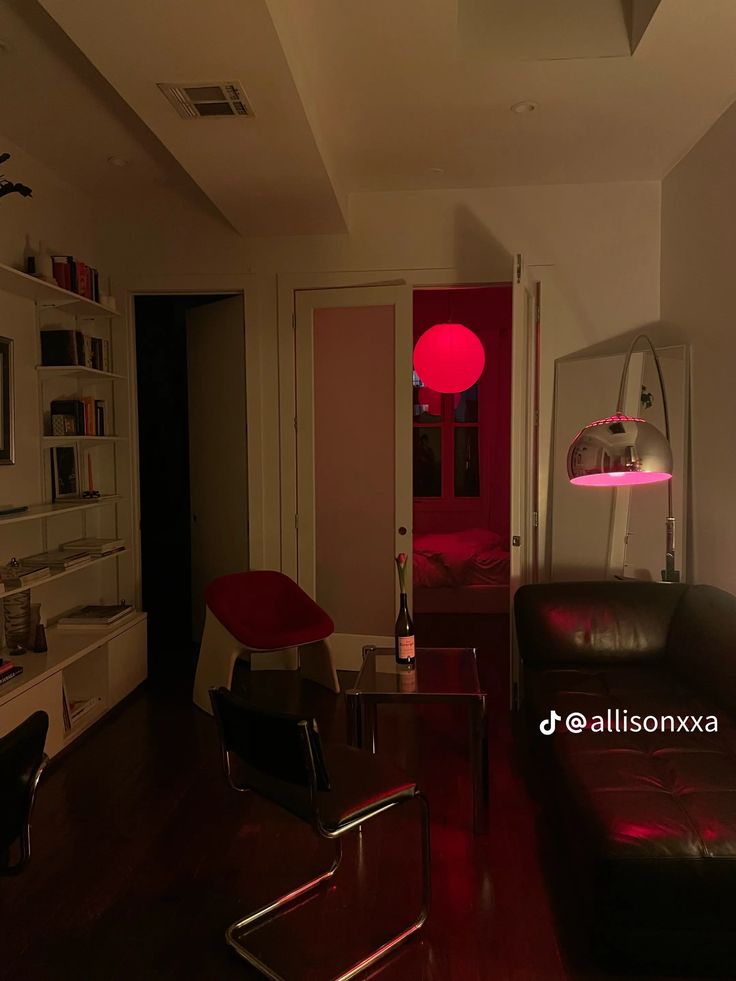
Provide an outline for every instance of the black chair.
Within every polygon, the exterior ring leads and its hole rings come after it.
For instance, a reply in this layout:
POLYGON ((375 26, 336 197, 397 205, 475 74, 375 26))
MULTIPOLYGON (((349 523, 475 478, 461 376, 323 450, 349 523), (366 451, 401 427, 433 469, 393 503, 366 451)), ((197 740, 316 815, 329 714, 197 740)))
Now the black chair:
POLYGON ((238 791, 250 790, 280 806, 312 826, 319 836, 336 841, 336 856, 327 871, 234 923, 226 931, 226 942, 242 957, 267 977, 281 981, 281 976, 265 965, 243 945, 244 938, 269 917, 334 875, 341 861, 341 836, 379 815, 403 803, 419 800, 422 810, 423 895, 420 914, 409 926, 337 977, 334 981, 347 981, 383 957, 422 927, 428 915, 430 898, 430 838, 428 805, 415 783, 397 767, 379 756, 344 745, 323 747, 315 721, 295 716, 258 710, 224 688, 209 690, 213 708, 219 727, 225 772, 231 786, 238 791))
POLYGON ((36 791, 41 774, 48 760, 44 750, 49 721, 47 713, 38 710, 16 728, 0 739, 0 875, 8 876, 18 874, 30 860, 30 822, 36 791), (14 850, 18 852, 18 857, 14 862, 10 856, 14 850))

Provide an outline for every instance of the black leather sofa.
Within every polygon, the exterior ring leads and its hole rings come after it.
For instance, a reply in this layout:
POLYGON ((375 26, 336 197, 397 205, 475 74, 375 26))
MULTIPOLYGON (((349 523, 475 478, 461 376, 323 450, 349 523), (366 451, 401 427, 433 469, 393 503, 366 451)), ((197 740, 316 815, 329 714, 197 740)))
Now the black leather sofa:
POLYGON ((548 835, 561 850, 560 858, 598 953, 642 968, 736 977, 736 710, 736 597, 709 586, 616 581, 542 584, 522 587, 514 597, 517 636, 522 665, 522 704, 537 785, 543 791, 543 818, 548 835), (539 724, 554 710, 561 716, 552 735, 541 734, 539 724), (580 732, 570 732, 565 721, 570 713, 582 713, 587 722, 580 732))

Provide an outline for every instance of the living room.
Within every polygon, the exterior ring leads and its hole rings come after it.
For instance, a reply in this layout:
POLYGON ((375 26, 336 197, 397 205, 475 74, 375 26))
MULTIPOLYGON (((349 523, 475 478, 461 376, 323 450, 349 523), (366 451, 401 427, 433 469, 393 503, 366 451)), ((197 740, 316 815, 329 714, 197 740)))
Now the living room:
POLYGON ((736 81, 731 50, 736 13, 726 0, 652 0, 546 3, 346 4, 217 0, 209 5, 6 0, 0 7, 0 82, 3 92, 0 258, 0 459, 5 673, 0 695, 0 736, 36 717, 36 751, 50 760, 7 828, 8 862, 2 889, 8 977, 324 977, 457 978, 736 977, 730 874, 736 760, 731 755, 736 531, 726 513, 733 467, 714 442, 731 409, 729 299, 736 81), (231 726, 289 750, 272 728, 283 715, 303 725, 321 819, 255 779, 265 766, 293 776, 293 761, 256 760, 231 726), (433 323, 464 325, 485 351, 474 377, 445 385, 418 352, 433 323), (159 301, 187 309, 166 371, 142 309, 159 301), (393 780, 388 814, 353 811, 325 824, 343 777, 351 794, 393 780), (236 428, 194 435, 193 385, 236 428), (220 315, 230 302, 243 354, 236 396, 220 315), (240 920, 317 875, 313 892, 252 924, 240 920), (400 594, 407 603, 415 663, 398 662, 400 594), (470 302, 503 305, 503 323, 475 327, 470 302), (206 369, 191 340, 196 317, 213 350, 206 369), (653 433, 648 445, 625 439, 626 463, 612 466, 621 435, 653 433), (661 478, 650 486, 617 486, 622 471, 661 478), (633 716, 656 719, 658 732, 629 730, 633 716), (578 712, 588 720, 581 734, 565 726, 578 712), (328 865, 345 834, 340 868, 328 865))

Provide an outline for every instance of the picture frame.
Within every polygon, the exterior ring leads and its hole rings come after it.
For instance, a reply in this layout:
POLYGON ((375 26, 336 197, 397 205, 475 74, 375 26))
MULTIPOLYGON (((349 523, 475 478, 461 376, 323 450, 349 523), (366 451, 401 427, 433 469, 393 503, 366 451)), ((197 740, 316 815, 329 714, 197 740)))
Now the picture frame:
POLYGON ((81 492, 78 448, 76 444, 72 443, 54 447, 50 450, 51 462, 51 480, 52 502, 71 499, 77 499, 81 498, 81 492))
POLYGON ((15 460, 14 423, 14 395, 13 384, 14 380, 13 361, 13 339, 5 337, 0 337, 0 465, 13 465, 15 460))

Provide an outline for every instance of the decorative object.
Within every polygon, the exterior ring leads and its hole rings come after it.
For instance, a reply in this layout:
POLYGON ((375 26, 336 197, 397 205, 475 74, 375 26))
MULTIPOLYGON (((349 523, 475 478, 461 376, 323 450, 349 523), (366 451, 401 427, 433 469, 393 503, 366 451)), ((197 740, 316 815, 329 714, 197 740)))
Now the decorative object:
POLYGON ((650 339, 642 333, 632 341, 623 365, 616 410, 612 416, 588 424, 575 436, 568 450, 567 469, 571 483, 582 486, 605 487, 619 487, 668 481, 665 567, 662 571, 662 581, 679 583, 680 575, 675 568, 675 521, 671 480, 673 468, 669 415, 666 390, 661 365, 656 351, 650 339), (652 353, 661 389, 665 428, 665 435, 644 419, 623 414, 623 405, 630 362, 633 351, 639 341, 645 341, 652 353))
MULTIPOLYGON (((5 643, 11 655, 18 655, 27 651, 31 620, 30 590, 26 589, 7 597, 3 601, 5 643)), ((10 567, 18 560, 11 560, 10 567)))
MULTIPOLYGON (((4 174, 0 174, 0 198, 13 193, 18 193, 23 197, 28 197, 32 195, 32 189, 29 187, 19 182, 12 182, 6 178, 4 174)), ((0 155, 0 164, 4 163, 12 156, 7 152, 0 155)))
POLYGON ((409 613, 405 577, 408 557, 406 553, 399 553, 395 560, 398 574, 400 589, 400 607, 395 626, 395 656, 397 663, 413 667, 415 660, 415 635, 413 622, 409 613))
POLYGON ((56 501, 70 498, 78 498, 80 494, 78 470, 78 457, 76 444, 51 448, 51 463, 52 501, 56 501))
POLYGON ((0 337, 0 464, 10 465, 14 463, 14 403, 13 380, 13 339, 0 337))
POLYGON ((485 366, 485 351, 479 336, 460 323, 437 323, 422 334, 414 347, 414 368, 423 385, 437 392, 454 393, 465 391, 477 382, 485 366))

